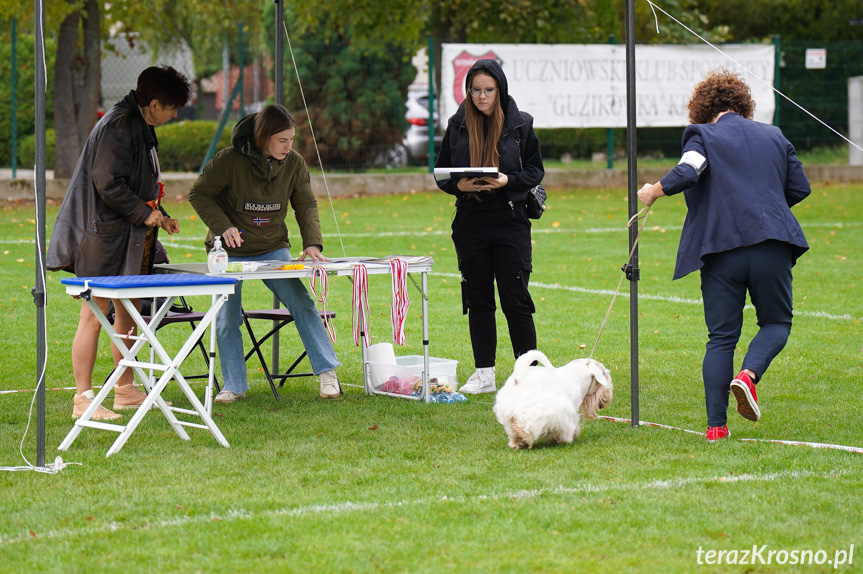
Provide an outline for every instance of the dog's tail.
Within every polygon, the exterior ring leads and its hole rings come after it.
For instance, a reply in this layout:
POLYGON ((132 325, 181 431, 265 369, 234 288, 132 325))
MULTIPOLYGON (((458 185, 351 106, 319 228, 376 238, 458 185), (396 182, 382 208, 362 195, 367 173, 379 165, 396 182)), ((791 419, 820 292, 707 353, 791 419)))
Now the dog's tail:
POLYGON ((518 384, 518 381, 525 377, 532 363, 539 361, 544 366, 548 368, 553 368, 550 362, 544 354, 538 350, 531 350, 518 357, 515 364, 513 372, 514 380, 514 384, 518 384))

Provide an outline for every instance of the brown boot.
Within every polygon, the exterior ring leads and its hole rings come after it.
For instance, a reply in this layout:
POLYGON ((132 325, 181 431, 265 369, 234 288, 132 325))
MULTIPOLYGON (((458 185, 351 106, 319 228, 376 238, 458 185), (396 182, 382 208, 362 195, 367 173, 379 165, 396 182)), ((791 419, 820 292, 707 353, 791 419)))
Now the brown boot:
MULTIPOLYGON (((95 394, 91 389, 81 394, 74 397, 73 402, 73 418, 78 418, 82 416, 91 403, 95 398, 95 394)), ((100 405, 92 415, 90 420, 112 420, 120 418, 120 415, 100 405)))
MULTIPOLYGON (((139 390, 134 384, 122 386, 114 386, 114 403, 113 407, 115 410, 136 409, 143 403, 147 395, 139 390)), ((166 401, 167 405, 171 407, 172 403, 166 401)), ((154 402, 152 408, 157 408, 154 402)))

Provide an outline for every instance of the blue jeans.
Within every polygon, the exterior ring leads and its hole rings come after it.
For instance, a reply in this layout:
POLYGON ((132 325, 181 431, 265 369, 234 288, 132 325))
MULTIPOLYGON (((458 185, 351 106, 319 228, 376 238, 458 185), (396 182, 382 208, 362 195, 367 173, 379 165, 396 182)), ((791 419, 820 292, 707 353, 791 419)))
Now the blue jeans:
MULTIPOLYGON (((315 375, 334 369, 340 365, 331 342, 313 300, 299 278, 288 279, 264 279, 263 283, 273 292, 294 317, 294 322, 311 363, 315 375)), ((243 322, 242 311, 242 280, 236 284, 234 294, 230 296, 218 313, 217 318, 217 342, 223 382, 223 388, 238 394, 248 390, 247 372, 244 358, 245 354, 240 327, 243 322)), ((279 249, 274 251, 258 255, 229 257, 229 261, 253 261, 268 260, 291 261, 289 249, 279 249)))

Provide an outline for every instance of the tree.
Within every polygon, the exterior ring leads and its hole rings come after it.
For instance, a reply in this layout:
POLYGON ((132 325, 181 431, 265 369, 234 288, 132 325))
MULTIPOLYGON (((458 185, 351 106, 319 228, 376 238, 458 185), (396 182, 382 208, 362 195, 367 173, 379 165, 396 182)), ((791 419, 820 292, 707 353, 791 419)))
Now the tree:
MULTIPOLYGON (((57 141, 62 141, 62 145, 55 147, 55 161, 54 168, 55 178, 69 178, 73 174, 76 164, 90 131, 96 123, 101 75, 100 63, 101 59, 100 9, 98 0, 86 0, 82 8, 71 11, 61 23, 58 37, 54 73, 54 124, 57 141)), ((66 0, 71 6, 75 0, 66 0)))

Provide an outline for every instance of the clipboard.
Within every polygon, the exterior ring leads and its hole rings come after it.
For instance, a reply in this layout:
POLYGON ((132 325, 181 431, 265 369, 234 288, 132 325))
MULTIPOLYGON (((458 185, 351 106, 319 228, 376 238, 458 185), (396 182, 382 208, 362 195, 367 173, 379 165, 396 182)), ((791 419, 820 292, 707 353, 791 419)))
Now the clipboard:
POLYGON ((439 168, 435 167, 434 172, 435 181, 439 181, 454 178, 459 179, 465 177, 472 178, 489 176, 497 180, 499 173, 498 167, 453 167, 439 168))

